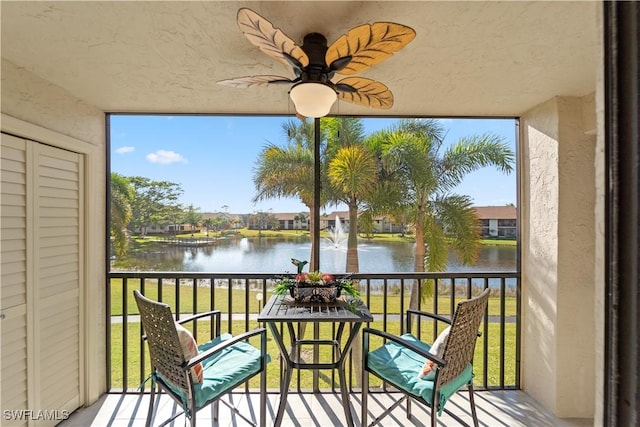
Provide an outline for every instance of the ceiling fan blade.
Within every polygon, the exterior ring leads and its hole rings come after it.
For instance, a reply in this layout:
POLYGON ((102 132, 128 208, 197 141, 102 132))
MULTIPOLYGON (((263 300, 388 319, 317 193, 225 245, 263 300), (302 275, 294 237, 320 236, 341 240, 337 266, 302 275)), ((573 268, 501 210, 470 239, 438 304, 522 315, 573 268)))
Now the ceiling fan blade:
POLYGON ((306 53, 290 38, 279 29, 275 28, 268 20, 255 12, 247 8, 242 8, 238 11, 237 18, 237 22, 240 29, 250 41, 268 55, 283 62, 284 64, 292 66, 296 68, 296 63, 291 61, 292 59, 300 65, 297 68, 303 68, 308 65, 309 59, 306 53))
POLYGON ((325 56, 326 62, 330 67, 335 61, 339 61, 343 58, 351 56, 352 60, 337 73, 348 75, 358 73, 380 62, 389 57, 395 52, 401 49, 414 39, 416 34, 412 28, 401 24, 386 22, 377 22, 372 24, 366 24, 353 28, 346 34, 342 36, 329 46, 325 56))
POLYGON ((354 104, 380 109, 390 109, 393 105, 393 95, 386 85, 380 82, 365 78, 359 77, 348 77, 341 80, 335 84, 340 99, 354 104))
POLYGON ((352 58, 351 56, 347 56, 345 57, 341 57, 334 61, 329 64, 329 69, 333 72, 341 73, 339 72, 344 68, 351 62, 352 58))
POLYGON ((219 81, 216 83, 226 86, 240 88, 246 88, 256 86, 264 86, 268 84, 279 84, 284 83, 289 84, 297 82, 285 77, 273 75, 259 75, 257 76, 248 76, 224 80, 219 81))

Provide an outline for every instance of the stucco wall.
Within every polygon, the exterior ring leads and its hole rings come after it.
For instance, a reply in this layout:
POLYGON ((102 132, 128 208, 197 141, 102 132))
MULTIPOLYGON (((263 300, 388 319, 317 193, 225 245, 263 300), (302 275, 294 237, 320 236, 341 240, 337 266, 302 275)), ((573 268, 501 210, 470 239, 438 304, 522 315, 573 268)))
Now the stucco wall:
POLYGON ((102 111, 85 103, 62 89, 3 59, 1 73, 1 113, 9 117, 2 122, 2 130, 27 138, 79 152, 84 155, 85 175, 85 199, 86 203, 84 244, 86 260, 84 267, 84 307, 86 315, 84 321, 85 368, 82 374, 86 403, 90 404, 106 391, 105 362, 105 266, 105 193, 106 183, 105 140, 105 119, 102 111))
POLYGON ((583 106, 593 108, 593 104, 589 102, 593 97, 586 98, 561 98, 557 100, 560 119, 559 167, 560 171, 558 233, 559 252, 557 301, 558 307, 557 327, 558 335, 558 371, 556 378, 558 397, 556 404, 557 414, 562 417, 592 417, 595 380, 594 370, 595 364, 595 320, 593 315, 595 283, 595 235, 594 231, 595 179, 594 165, 596 136, 585 127, 583 106))
POLYGON ((84 141, 96 146, 104 147, 105 141, 104 114, 98 109, 71 95, 63 89, 40 78, 2 58, 1 81, 2 92, 1 97, 1 109, 2 113, 84 141))
MULTIPOLYGON (((604 101, 604 63, 600 60, 596 72, 595 117, 597 134, 595 156, 595 186, 596 196, 594 222, 595 240, 595 288, 594 317, 596 325, 595 348, 595 397, 594 426, 603 426, 603 417, 605 397, 604 392, 605 373, 603 368, 605 357, 604 349, 605 345, 605 271, 605 196, 606 192, 605 181, 605 144, 604 140, 605 130, 604 101)), ((597 19, 599 45, 598 58, 604 58, 604 46, 602 42, 604 39, 603 8, 598 8, 597 19)))
POLYGON ((555 410, 556 390, 553 379, 554 374, 557 369, 556 354, 556 325, 557 313, 556 298, 558 282, 557 262, 558 170, 558 118, 554 99, 522 115, 520 123, 522 135, 522 156, 521 160, 522 176, 530 178, 522 180, 521 199, 522 227, 521 234, 522 238, 523 318, 523 344, 522 377, 524 389, 549 409, 555 410))
POLYGON ((595 249, 594 224, 595 191, 594 182, 595 136, 593 132, 593 95, 583 98, 554 98, 534 108, 521 117, 522 147, 522 176, 527 177, 522 184, 521 203, 524 226, 522 232, 523 318, 523 387, 527 392, 560 417, 593 417, 595 351, 594 290, 595 249))

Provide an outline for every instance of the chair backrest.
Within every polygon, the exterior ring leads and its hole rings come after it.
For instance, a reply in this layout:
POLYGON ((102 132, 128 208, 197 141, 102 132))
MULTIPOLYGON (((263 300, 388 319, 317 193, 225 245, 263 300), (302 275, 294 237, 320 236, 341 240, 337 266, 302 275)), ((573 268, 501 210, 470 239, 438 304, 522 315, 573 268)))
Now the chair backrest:
POLYGON ((460 375, 467 365, 472 362, 479 328, 484 316, 487 306, 490 289, 485 289, 483 293, 474 298, 465 301, 459 302, 453 317, 448 338, 446 342, 442 358, 448 363, 439 370, 436 386, 438 388, 460 375))
POLYGON ((135 289, 134 294, 149 348, 152 368, 158 371, 164 378, 190 395, 190 389, 187 371, 181 367, 186 363, 175 325, 175 320, 171 312, 169 305, 148 299, 135 289))

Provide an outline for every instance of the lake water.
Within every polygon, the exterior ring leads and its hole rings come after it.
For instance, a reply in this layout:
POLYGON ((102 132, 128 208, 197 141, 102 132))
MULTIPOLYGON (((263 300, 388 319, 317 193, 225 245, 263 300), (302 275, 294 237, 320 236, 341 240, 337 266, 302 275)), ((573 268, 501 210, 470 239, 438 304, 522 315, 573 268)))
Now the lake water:
MULTIPOLYGON (((308 238, 298 239, 262 239, 258 238, 226 239, 218 241, 214 246, 191 248, 168 246, 152 252, 142 252, 131 256, 129 268, 150 271, 230 272, 263 272, 280 274, 284 272, 295 272, 295 266, 291 265, 290 258, 308 260, 310 255, 310 244, 308 238)), ((358 244, 360 273, 407 272, 413 271, 413 243, 397 242, 383 242, 369 243, 363 239, 358 244)), ((516 246, 482 246, 476 263, 472 266, 463 266, 452 252, 450 256, 448 271, 455 272, 479 272, 516 271, 516 246)), ((338 273, 345 272, 346 260, 346 249, 343 244, 337 247, 327 241, 321 245, 320 262, 320 270, 338 273)))

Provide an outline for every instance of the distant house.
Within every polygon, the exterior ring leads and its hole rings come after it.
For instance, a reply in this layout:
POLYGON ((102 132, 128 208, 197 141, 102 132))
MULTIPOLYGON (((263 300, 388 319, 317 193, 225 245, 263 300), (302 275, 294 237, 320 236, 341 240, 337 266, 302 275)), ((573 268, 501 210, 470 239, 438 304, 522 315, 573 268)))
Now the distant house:
POLYGON ((309 215, 302 213, 274 213, 274 215, 277 219, 279 223, 279 229, 284 230, 309 230, 309 215))
POLYGON ((376 227, 375 231, 381 233, 406 233, 406 225, 400 224, 395 223, 390 217, 386 216, 378 216, 374 218, 375 227, 376 227))
MULTIPOLYGON (((349 224, 348 211, 333 211, 335 212, 328 213, 321 216, 320 227, 322 229, 334 229, 336 226, 336 219, 339 219, 342 228, 345 232, 349 230, 349 224)), ((404 232, 405 228, 403 225, 394 223, 389 216, 377 216, 373 218, 374 224, 374 233, 400 233, 404 232)))
POLYGON ((196 233, 200 232, 200 227, 189 224, 183 223, 185 224, 153 224, 145 226, 143 230, 143 227, 134 228, 133 232, 140 235, 144 231, 144 234, 173 234, 196 233))
POLYGON ((482 225, 482 237, 494 237, 515 238, 517 227, 517 214, 516 207, 512 205, 506 206, 482 206, 474 207, 476 214, 482 225))
POLYGON ((244 219, 247 215, 234 214, 225 212, 205 212, 201 214, 203 221, 208 219, 212 220, 216 220, 221 219, 227 224, 228 229, 238 229, 243 228, 246 224, 246 220, 244 219))
POLYGON ((194 226, 191 224, 183 223, 185 224, 172 224, 161 226, 160 227, 162 231, 160 231, 161 233, 182 234, 191 232, 192 233, 196 233, 201 231, 201 228, 198 226, 194 226))
POLYGON ((150 235, 155 234, 174 234, 174 232, 177 234, 181 234, 190 232, 195 233, 200 231, 200 227, 185 223, 181 224, 170 224, 167 223, 163 224, 153 224, 143 227, 137 227, 132 230, 134 234, 146 234, 150 235))
POLYGON ((332 211, 334 212, 322 214, 320 220, 320 229, 332 230, 336 228, 337 222, 340 222, 340 226, 343 231, 349 231, 349 215, 348 211, 332 211))
MULTIPOLYGON (((280 230, 310 230, 310 222, 308 213, 274 213, 274 215, 278 221, 280 230)), ((320 221, 319 225, 321 230, 334 229, 336 226, 337 218, 340 223, 343 230, 348 230, 348 211, 334 211, 334 212, 322 214, 320 217, 320 221)))

